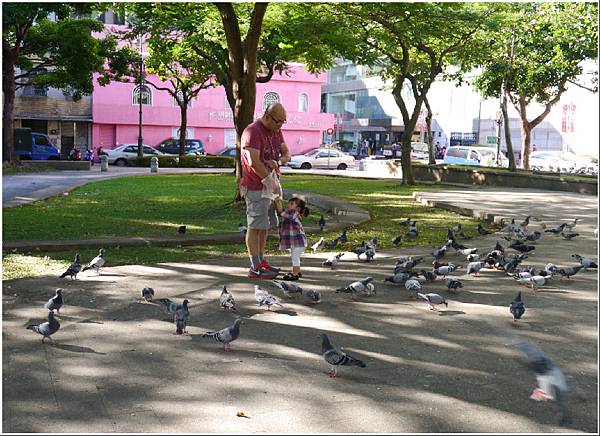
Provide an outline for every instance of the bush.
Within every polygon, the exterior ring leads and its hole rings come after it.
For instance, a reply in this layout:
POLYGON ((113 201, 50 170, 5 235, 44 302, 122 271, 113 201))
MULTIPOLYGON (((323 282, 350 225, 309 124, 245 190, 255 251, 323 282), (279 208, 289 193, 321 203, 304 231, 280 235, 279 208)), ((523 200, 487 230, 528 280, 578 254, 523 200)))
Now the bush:
MULTIPOLYGON (((233 157, 217 156, 209 156, 203 155, 199 156, 193 155, 188 155, 183 157, 169 156, 158 156, 159 168, 231 168, 235 168, 235 161, 233 157)), ((136 158, 135 162, 135 166, 146 167, 150 167, 150 163, 151 157, 147 156, 140 158, 136 158)))

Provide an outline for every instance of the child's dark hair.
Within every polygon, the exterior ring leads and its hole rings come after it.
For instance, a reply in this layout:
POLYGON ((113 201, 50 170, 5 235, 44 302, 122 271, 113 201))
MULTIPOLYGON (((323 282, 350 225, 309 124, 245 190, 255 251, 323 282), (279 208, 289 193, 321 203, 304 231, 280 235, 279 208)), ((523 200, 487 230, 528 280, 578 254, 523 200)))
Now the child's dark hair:
POLYGON ((302 199, 297 197, 293 197, 288 200, 290 201, 294 201, 298 206, 300 214, 304 217, 308 216, 310 212, 308 207, 306 206, 306 202, 302 199))

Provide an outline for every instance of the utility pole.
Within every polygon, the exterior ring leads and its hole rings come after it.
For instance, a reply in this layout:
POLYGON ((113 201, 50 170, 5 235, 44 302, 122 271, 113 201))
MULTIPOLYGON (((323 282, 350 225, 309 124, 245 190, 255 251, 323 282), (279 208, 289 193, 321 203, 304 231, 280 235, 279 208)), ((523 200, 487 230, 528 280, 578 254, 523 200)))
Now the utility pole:
POLYGON ((500 156, 501 134, 501 129, 503 121, 503 114, 502 109, 499 109, 496 114, 496 121, 498 126, 497 129, 497 147, 496 162, 496 166, 499 167, 500 165, 500 156))
POLYGON ((137 153, 138 157, 143 157, 143 149, 142 126, 142 98, 144 77, 143 76, 143 56, 142 41, 142 37, 140 34, 140 53, 139 76, 138 94, 139 112, 139 126, 138 145, 138 149, 137 153))

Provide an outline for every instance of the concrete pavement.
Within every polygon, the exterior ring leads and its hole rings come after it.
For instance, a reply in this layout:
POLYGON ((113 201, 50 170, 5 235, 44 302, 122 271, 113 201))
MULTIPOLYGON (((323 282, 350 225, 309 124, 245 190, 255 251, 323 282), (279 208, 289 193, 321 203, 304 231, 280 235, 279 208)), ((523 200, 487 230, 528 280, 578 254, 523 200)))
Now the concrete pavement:
MULTIPOLYGON (((3 432, 199 432, 204 433, 351 432, 440 432, 533 433, 598 431, 598 277, 596 271, 582 271, 569 280, 556 279, 538 293, 520 287, 501 271, 483 270, 481 277, 467 277, 462 268, 455 274, 465 285, 457 294, 448 293, 441 281, 423 285, 424 291, 442 293, 449 301, 449 308, 432 313, 423 301, 412 300, 404 289, 383 283, 400 255, 423 255, 430 262, 431 247, 399 249, 378 253, 372 264, 357 261, 355 255, 347 253, 336 271, 325 270, 320 264, 328 253, 306 254, 303 259, 303 288, 322 291, 324 302, 313 307, 285 299, 272 283, 259 283, 284 301, 285 310, 275 314, 256 307, 252 290, 255 281, 245 278, 247 259, 214 259, 203 262, 110 267, 110 256, 101 276, 83 272, 75 282, 51 277, 3 281, 3 432), (553 404, 536 402, 528 398, 536 383, 534 375, 524 368, 508 345, 516 333, 536 342, 569 376, 575 388, 571 404, 573 424, 557 427, 553 404), (228 326, 236 315, 219 311, 216 300, 224 284, 235 297, 245 323, 231 353, 224 353, 219 344, 200 337, 201 332, 228 326), (160 307, 136 302, 143 286, 153 286, 157 297, 191 300, 190 337, 173 336, 173 322, 160 307), (45 319, 43 304, 58 286, 65 288, 65 305, 61 311, 57 347, 45 346, 25 325, 45 319), (320 353, 319 332, 328 332, 333 344, 365 360, 367 368, 342 368, 340 379, 329 379, 320 353), (351 302, 347 294, 335 294, 335 289, 367 275, 375 277, 377 295, 364 302, 351 302), (521 289, 527 311, 517 327, 513 326, 507 306, 521 289)), ((582 195, 501 189, 492 194, 487 189, 457 189, 422 197, 509 217, 533 215, 550 224, 581 217, 576 229, 581 235, 570 242, 545 233, 524 265, 573 265, 570 255, 576 253, 597 259, 597 198, 582 195)), ((500 234, 466 241, 484 253, 492 248, 500 234)), ((465 265, 464 259, 450 249, 446 260, 465 265)), ((271 258, 274 265, 289 266, 289 257, 271 258)), ((539 230, 539 220, 530 227, 539 230)))

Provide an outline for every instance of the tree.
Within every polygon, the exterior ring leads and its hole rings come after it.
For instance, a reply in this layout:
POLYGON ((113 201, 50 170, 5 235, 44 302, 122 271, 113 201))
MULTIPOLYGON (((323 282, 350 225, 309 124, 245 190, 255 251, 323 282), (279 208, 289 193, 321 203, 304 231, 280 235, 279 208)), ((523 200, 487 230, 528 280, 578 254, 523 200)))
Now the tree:
POLYGON ((402 137, 401 160, 404 184, 415 184, 410 158, 412 137, 422 105, 433 82, 452 64, 464 67, 472 64, 479 54, 480 35, 488 29, 490 24, 490 12, 496 6, 476 3, 365 3, 359 4, 341 3, 336 5, 333 14, 338 17, 338 25, 343 25, 353 34, 348 37, 361 49, 353 60, 370 65, 378 65, 383 68, 384 78, 393 80, 392 93, 402 115, 404 130, 402 137), (410 97, 414 98, 414 105, 410 107, 410 97))
POLYGON ((17 162, 14 150, 14 105, 16 90, 27 85, 61 88, 67 90, 76 100, 93 91, 92 74, 102 69, 104 61, 116 46, 116 41, 110 37, 100 40, 92 37, 92 32, 102 30, 103 24, 99 21, 87 18, 73 18, 81 14, 86 14, 93 10, 101 10, 100 6, 94 4, 44 3, 3 3, 3 61, 2 79, 4 96, 3 115, 3 142, 7 145, 8 159, 11 163, 17 162), (56 17, 56 22, 49 19, 50 13, 56 17))
POLYGON ((505 17, 505 24, 502 29, 490 36, 494 42, 489 58, 482 65, 485 71, 475 80, 475 86, 486 97, 502 96, 502 109, 506 118, 507 99, 511 102, 519 114, 521 122, 523 167, 529 170, 529 160, 531 141, 531 131, 544 120, 570 84, 585 87, 593 92, 597 92, 597 76, 593 87, 576 82, 582 71, 581 62, 588 59, 597 59, 598 43, 598 4, 590 2, 561 2, 559 3, 519 3, 509 4, 505 17), (531 120, 528 114, 528 104, 535 102, 543 106, 543 110, 531 120))

